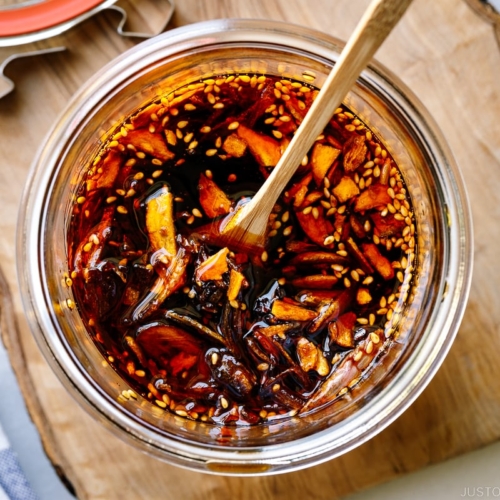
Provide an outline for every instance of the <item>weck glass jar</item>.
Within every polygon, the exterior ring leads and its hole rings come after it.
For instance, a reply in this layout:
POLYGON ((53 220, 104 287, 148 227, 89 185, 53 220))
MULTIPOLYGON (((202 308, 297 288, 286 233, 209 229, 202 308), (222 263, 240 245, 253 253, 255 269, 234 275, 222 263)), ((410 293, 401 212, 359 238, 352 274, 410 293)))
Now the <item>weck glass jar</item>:
POLYGON ((123 378, 107 363, 88 333, 70 288, 64 283, 69 271, 67 237, 73 202, 89 163, 124 119, 154 100, 185 85, 225 74, 272 75, 320 87, 343 45, 329 36, 306 28, 271 21, 217 20, 179 28, 136 46, 103 69, 78 92, 54 126, 35 159, 21 209, 18 237, 19 253, 19 273, 23 298, 32 331, 45 357, 66 388, 86 410, 116 434, 143 451, 174 464, 205 472, 246 475, 271 474, 304 468, 338 456, 366 441, 396 419, 424 389, 442 362, 453 341, 465 308, 472 271, 472 240, 470 215, 462 179, 451 154, 433 120, 415 96, 392 74, 375 62, 364 71, 344 103, 379 137, 402 172, 413 205, 417 238, 416 273, 409 299, 395 325, 390 350, 378 362, 367 380, 346 393, 342 399, 306 416, 272 420, 252 426, 224 426, 182 418, 155 405, 140 395, 130 398, 119 397, 130 388, 123 378))

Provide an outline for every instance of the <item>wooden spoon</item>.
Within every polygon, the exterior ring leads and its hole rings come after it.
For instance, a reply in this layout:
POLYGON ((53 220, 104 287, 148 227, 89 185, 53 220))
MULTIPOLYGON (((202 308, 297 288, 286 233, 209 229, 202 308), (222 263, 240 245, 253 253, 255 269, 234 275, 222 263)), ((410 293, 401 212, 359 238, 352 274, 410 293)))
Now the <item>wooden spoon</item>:
POLYGON ((412 0, 373 0, 348 41, 343 51, 289 145, 269 177, 252 199, 227 218, 220 229, 221 233, 228 246, 243 248, 263 247, 269 216, 277 200, 305 156, 332 117, 334 111, 340 104, 376 51, 402 16, 412 0))

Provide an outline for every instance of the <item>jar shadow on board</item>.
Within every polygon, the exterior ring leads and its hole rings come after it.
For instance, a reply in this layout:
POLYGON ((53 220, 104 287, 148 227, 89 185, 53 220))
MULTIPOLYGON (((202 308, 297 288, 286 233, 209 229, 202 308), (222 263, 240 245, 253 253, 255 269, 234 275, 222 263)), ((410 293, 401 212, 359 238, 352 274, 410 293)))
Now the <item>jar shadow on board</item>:
POLYGON ((128 116, 187 84, 222 75, 270 75, 320 88, 342 48, 341 42, 315 31, 278 22, 241 20, 218 20, 180 28, 134 47, 102 70, 78 92, 49 134, 34 163, 22 205, 18 241, 20 254, 19 271, 24 303, 34 336, 50 365, 71 394, 95 418, 127 442, 148 453, 173 464, 211 473, 254 475, 291 471, 319 463, 351 450, 379 432, 404 411, 430 381, 451 346, 463 314, 470 284, 472 244, 470 215, 462 179, 451 154, 432 119, 414 95, 391 73, 375 62, 363 72, 344 103, 379 139, 399 168, 412 203, 416 238, 412 273, 405 283, 405 298, 384 325, 388 348, 372 365, 369 373, 328 405, 303 415, 267 419, 255 425, 225 426, 181 417, 135 393, 101 353, 82 319, 67 280, 71 272, 68 260, 68 231, 76 196, 89 168, 89 162, 128 116))

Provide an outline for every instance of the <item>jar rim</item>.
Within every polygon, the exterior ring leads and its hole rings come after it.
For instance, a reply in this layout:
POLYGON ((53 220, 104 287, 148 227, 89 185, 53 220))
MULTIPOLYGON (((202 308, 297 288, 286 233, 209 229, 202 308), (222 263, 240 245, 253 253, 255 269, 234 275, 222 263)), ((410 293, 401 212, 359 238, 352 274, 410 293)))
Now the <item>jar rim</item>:
POLYGON ((24 305, 32 331, 47 360, 66 387, 94 415, 104 416, 109 428, 133 441, 141 448, 158 457, 189 468, 217 473, 217 468, 207 468, 206 464, 272 464, 267 470, 225 471, 225 474, 261 475, 296 470, 320 463, 346 452, 364 442, 387 426, 405 410, 423 390, 439 367, 452 344, 465 309, 472 275, 472 227, 470 211, 462 178, 451 153, 432 118, 412 92, 395 76, 378 63, 371 64, 361 77, 376 86, 389 102, 408 115, 419 137, 432 152, 441 170, 449 217, 454 223, 446 229, 450 250, 448 266, 453 272, 446 275, 448 289, 433 320, 432 331, 427 332, 406 361, 404 370, 400 370, 381 392, 377 394, 359 411, 335 425, 335 437, 331 428, 294 441, 258 448, 210 448, 158 435, 137 419, 109 404, 82 369, 69 375, 68 368, 77 360, 62 342, 50 311, 52 304, 43 283, 43 247, 45 211, 54 183, 54 174, 63 150, 69 146, 76 123, 95 109, 108 93, 154 61, 182 51, 201 41, 207 45, 219 43, 222 37, 225 43, 255 42, 257 34, 262 37, 262 42, 300 49, 334 62, 336 50, 343 44, 328 35, 306 28, 282 22, 257 20, 223 19, 199 23, 176 29, 142 43, 120 56, 94 76, 75 96, 52 129, 33 163, 21 206, 18 234, 18 272, 24 305))

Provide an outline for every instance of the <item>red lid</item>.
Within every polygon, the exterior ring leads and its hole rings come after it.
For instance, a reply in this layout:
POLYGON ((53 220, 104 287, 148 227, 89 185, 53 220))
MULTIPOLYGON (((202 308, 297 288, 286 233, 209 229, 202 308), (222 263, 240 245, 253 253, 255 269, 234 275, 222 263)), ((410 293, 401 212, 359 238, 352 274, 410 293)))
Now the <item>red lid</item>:
POLYGON ((0 10, 0 37, 17 36, 42 31, 64 23, 78 17, 94 8, 103 2, 103 0, 44 0, 39 3, 4 10, 0 10))

